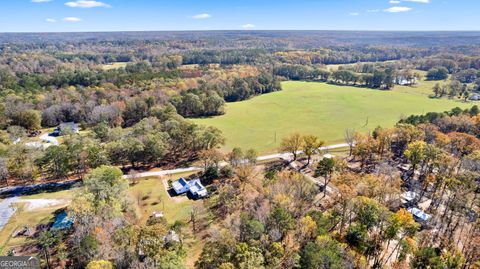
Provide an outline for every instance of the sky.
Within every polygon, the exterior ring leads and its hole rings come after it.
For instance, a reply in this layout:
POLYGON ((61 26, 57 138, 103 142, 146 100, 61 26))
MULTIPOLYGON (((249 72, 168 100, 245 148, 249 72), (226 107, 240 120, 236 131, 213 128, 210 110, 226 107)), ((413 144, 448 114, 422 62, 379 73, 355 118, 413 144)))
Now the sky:
POLYGON ((480 0, 0 0, 0 32, 68 32, 91 31, 150 31, 173 30, 391 30, 400 31, 404 30, 421 31, 434 30, 438 31, 473 30, 480 30, 480 18, 478 14, 480 7, 480 0))

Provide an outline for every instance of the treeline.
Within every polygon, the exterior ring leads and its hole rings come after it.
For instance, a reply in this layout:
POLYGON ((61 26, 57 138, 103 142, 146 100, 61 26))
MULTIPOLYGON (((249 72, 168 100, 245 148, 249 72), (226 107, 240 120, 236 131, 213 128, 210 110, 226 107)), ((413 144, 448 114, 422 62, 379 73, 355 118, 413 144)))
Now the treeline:
POLYGON ((476 56, 467 56, 460 53, 451 53, 449 54, 442 54, 437 56, 429 57, 424 59, 418 60, 417 68, 421 70, 427 71, 433 68, 443 67, 447 69, 449 73, 455 73, 462 70, 472 69, 476 69, 476 70, 480 69, 480 57, 476 56))
POLYGON ((32 94, 36 94, 44 92, 52 88, 64 88, 70 86, 88 87, 95 86, 99 86, 104 83, 111 83, 119 87, 136 82, 147 81, 155 79, 171 79, 180 77, 180 73, 175 70, 153 68, 150 63, 144 62, 128 65, 123 69, 118 69, 105 71, 93 70, 87 70, 61 71, 50 74, 20 73, 13 75, 5 70, 0 70, 0 97, 13 93, 20 95, 32 94))
POLYGON ((328 82, 345 85, 361 86, 380 89, 390 89, 394 84, 411 85, 416 83, 421 76, 409 70, 399 70, 389 67, 382 68, 378 67, 372 68, 368 67, 364 69, 365 73, 359 73, 346 69, 342 68, 334 71, 330 71, 320 67, 316 67, 299 65, 282 65, 274 69, 275 74, 289 80, 303 80, 328 82))
POLYGON ((236 64, 251 64, 260 58, 266 53, 264 50, 254 49, 239 49, 237 50, 211 50, 193 51, 187 52, 182 54, 183 58, 183 64, 189 65, 190 64, 200 64, 198 65, 217 64, 229 65, 236 64))
POLYGON ((275 75, 283 77, 288 80, 298 80, 327 81, 331 75, 331 72, 322 68, 313 66, 303 65, 282 65, 274 68, 274 73, 275 75))
MULTIPOLYGON (((399 121, 400 124, 410 124, 414 125, 427 124, 434 124, 441 125, 440 122, 444 118, 448 118, 457 117, 463 115, 475 116, 479 114, 480 110, 476 104, 469 109, 464 109, 463 111, 460 107, 455 108, 450 111, 442 112, 429 112, 424 115, 411 115, 406 118, 399 121)), ((466 122, 456 122, 450 121, 450 124, 462 125, 466 122)), ((454 128, 460 130, 467 131, 474 126, 463 128, 454 128)), ((443 130, 451 129, 451 127, 444 127, 443 130)))
POLYGON ((309 65, 322 64, 326 65, 333 64, 348 64, 362 62, 380 62, 403 59, 409 59, 415 57, 424 57, 431 54, 432 52, 426 49, 390 46, 377 46, 360 45, 356 46, 331 46, 324 48, 307 50, 303 51, 299 50, 287 51, 280 51, 275 54, 277 61, 282 62, 280 63, 309 65))
POLYGON ((0 179, 3 184, 30 183, 44 178, 61 179, 73 176, 82 176, 90 170, 106 164, 135 167, 142 166, 153 166, 168 163, 179 163, 195 160, 200 152, 218 147, 225 142, 219 129, 211 127, 203 127, 184 120, 168 107, 158 112, 155 117, 147 117, 129 128, 111 127, 105 123, 100 123, 92 127, 92 134, 87 136, 75 134, 69 134, 63 137, 63 143, 59 145, 51 145, 43 151, 42 145, 28 145, 23 142, 11 144, 8 133, 1 131, 0 156, 0 179))
POLYGON ((237 77, 229 79, 225 81, 207 82, 203 83, 198 89, 194 89, 182 92, 179 96, 172 98, 171 102, 176 108, 178 113, 185 117, 196 117, 220 115, 224 113, 224 102, 233 102, 246 100, 254 96, 281 90, 281 86, 276 77, 266 72, 263 72, 257 76, 237 77))

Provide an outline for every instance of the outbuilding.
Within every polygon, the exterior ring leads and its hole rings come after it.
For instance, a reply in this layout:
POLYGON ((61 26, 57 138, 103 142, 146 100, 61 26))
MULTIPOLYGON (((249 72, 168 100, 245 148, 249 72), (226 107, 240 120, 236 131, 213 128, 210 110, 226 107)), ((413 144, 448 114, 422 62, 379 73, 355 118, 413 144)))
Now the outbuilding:
POLYGON ((412 213, 413 216, 416 221, 422 223, 428 221, 431 217, 432 216, 428 214, 421 210, 422 209, 416 208, 415 207, 413 208, 408 209, 408 212, 412 213))

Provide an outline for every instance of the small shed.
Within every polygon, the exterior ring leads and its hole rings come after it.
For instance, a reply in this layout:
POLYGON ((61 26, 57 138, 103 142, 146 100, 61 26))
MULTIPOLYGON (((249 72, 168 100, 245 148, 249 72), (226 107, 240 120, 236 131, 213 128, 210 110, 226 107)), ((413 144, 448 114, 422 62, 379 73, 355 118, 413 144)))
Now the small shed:
POLYGON ((156 212, 158 211, 154 211, 151 216, 153 218, 160 218, 164 217, 164 213, 162 211, 156 212))

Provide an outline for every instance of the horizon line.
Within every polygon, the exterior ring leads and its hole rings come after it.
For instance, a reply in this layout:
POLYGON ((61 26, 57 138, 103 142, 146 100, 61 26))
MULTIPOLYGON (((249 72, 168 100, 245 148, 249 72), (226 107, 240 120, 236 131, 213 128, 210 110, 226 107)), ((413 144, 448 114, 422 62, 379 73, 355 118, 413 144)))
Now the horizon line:
POLYGON ((150 33, 159 32, 228 32, 287 32, 304 32, 308 31, 315 32, 315 31, 320 32, 405 32, 403 33, 411 32, 415 32, 419 33, 426 32, 438 32, 436 33, 449 32, 480 33, 480 29, 478 30, 383 30, 361 29, 357 30, 351 29, 340 29, 336 30, 330 29, 217 29, 213 30, 197 29, 187 29, 183 30, 104 30, 66 31, 10 31, 0 32, 0 34, 58 34, 81 33, 113 33, 146 32, 152 32, 150 33))

